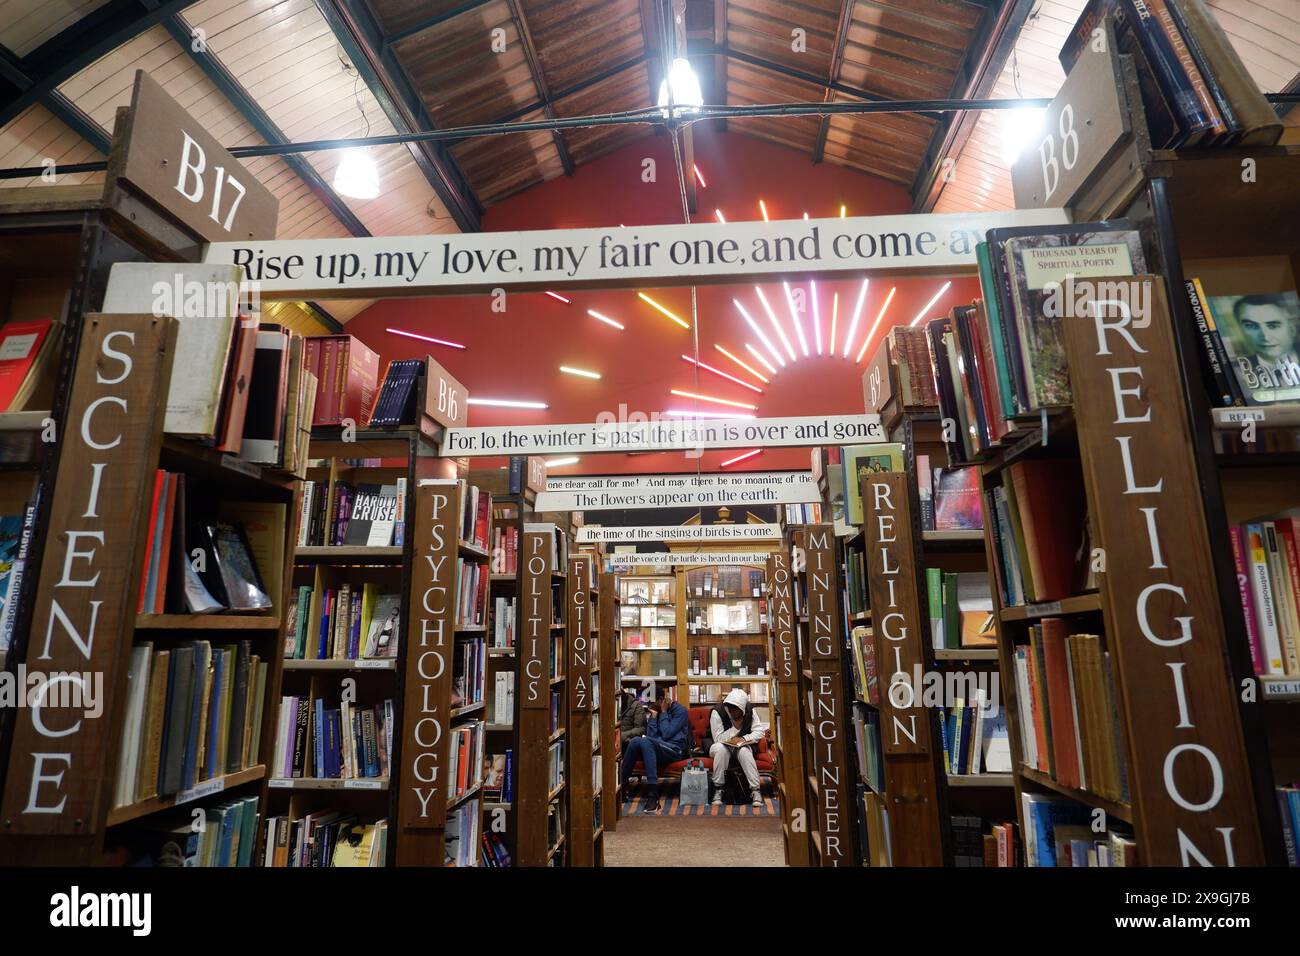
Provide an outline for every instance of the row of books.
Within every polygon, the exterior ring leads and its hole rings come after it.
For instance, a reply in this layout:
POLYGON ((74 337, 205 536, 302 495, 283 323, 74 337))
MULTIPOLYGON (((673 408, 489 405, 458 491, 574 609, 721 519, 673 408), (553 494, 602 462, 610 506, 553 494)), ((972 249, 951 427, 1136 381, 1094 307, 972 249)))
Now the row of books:
MULTIPOLYGON (((755 707, 756 713, 770 726, 770 715, 765 705, 770 704, 770 690, 769 679, 765 677, 749 681, 736 681, 729 684, 716 682, 700 684, 688 681, 688 703, 693 704, 714 704, 721 703, 732 689, 736 687, 746 691, 755 707)), ((675 689, 671 689, 670 696, 677 700, 675 689)))
POLYGON ((1271 676, 1300 676, 1300 556, 1296 539, 1300 534, 1300 518, 1290 515, 1231 527, 1229 531, 1239 591, 1255 674, 1271 676))
POLYGON ((282 697, 272 772, 274 778, 363 779, 380 779, 389 777, 394 728, 394 710, 391 698, 372 706, 356 704, 343 695, 338 707, 328 707, 322 697, 287 695, 282 697))
POLYGON ((982 817, 964 814, 954 814, 949 817, 949 830, 952 840, 953 866, 961 868, 987 868, 1010 867, 1020 865, 1015 824, 1009 822, 987 823, 982 817))
POLYGON ((513 866, 512 859, 505 843, 499 834, 489 831, 482 834, 482 842, 483 846, 481 860, 481 865, 488 868, 505 868, 513 866))
POLYGON ((675 676, 677 672, 676 652, 671 650, 660 650, 642 649, 638 650, 625 650, 620 653, 620 661, 625 675, 657 677, 675 676))
POLYGON ((23 514, 0 516, 0 603, 0 668, 4 668, 15 627, 23 579, 35 523, 36 509, 34 502, 27 502, 23 514))
POLYGON ((648 648, 661 649, 668 649, 672 647, 672 640, 673 630, 668 627, 650 627, 645 629, 637 628, 623 631, 623 647, 631 649, 644 649, 648 648))
POLYGON ((336 426, 350 422, 359 427, 369 423, 374 406, 378 381, 379 355, 353 336, 343 334, 308 337, 305 346, 306 367, 316 376, 317 383, 313 425, 336 426))
POLYGON ((480 821, 479 799, 475 797, 449 811, 445 822, 444 839, 444 865, 450 867, 473 867, 479 865, 480 821))
POLYGON ((1024 459, 1010 464, 1003 474, 1003 482, 991 489, 993 508, 992 535, 1004 605, 1010 606, 1056 600, 1096 587, 1082 477, 1077 459, 1024 459))
POLYGON ((1211 401, 1218 406, 1255 406, 1300 400, 1300 299, 1294 291, 1207 296, 1200 279, 1195 277, 1185 280, 1187 294, 1202 346, 1201 359, 1207 383, 1212 383, 1211 401))
POLYGON ((766 592, 765 570, 758 568, 721 566, 717 568, 688 570, 686 574, 686 588, 688 596, 719 599, 743 597, 759 598, 766 592))
POLYGON ((850 665, 855 699, 873 706, 879 706, 879 678, 875 653, 874 635, 871 629, 864 626, 857 626, 852 629, 850 636, 850 665))
POLYGON ((453 726, 450 730, 450 738, 448 746, 448 762, 445 777, 448 801, 457 800, 481 785, 483 778, 485 736, 484 721, 473 719, 453 726))
POLYGON ((1289 866, 1293 867, 1300 866, 1300 844, 1297 844, 1297 839, 1300 835, 1300 788, 1294 785, 1276 788, 1282 832, 1289 866))
POLYGON ((885 794, 885 783, 883 749, 881 744, 879 720, 880 716, 878 711, 855 701, 852 707, 852 719, 855 753, 858 767, 862 777, 876 794, 885 794))
POLYGON ((374 408, 369 418, 369 426, 375 427, 415 424, 422 411, 418 406, 419 384, 426 376, 427 362, 423 359, 402 359, 389 361, 374 403, 374 408))
POLYGON ((465 558, 457 558, 456 565, 457 580, 456 602, 454 620, 456 629, 482 628, 486 626, 488 591, 490 579, 489 564, 465 558))
POLYGON ((510 512, 506 509, 494 509, 491 539, 492 573, 516 575, 518 566, 519 529, 517 525, 504 523, 510 519, 510 512))
POLYGON ((272 609, 272 593, 279 589, 265 586, 262 570, 273 583, 278 583, 284 547, 286 506, 275 502, 222 501, 214 514, 206 510, 204 490, 187 475, 158 469, 155 476, 136 613, 160 614, 165 613, 264 612, 272 609))
POLYGON ((788 503, 781 506, 783 520, 786 525, 814 524, 821 522, 822 509, 820 503, 788 503))
POLYGON ((512 648, 516 645, 517 629, 517 598, 497 596, 493 602, 494 607, 492 619, 492 646, 498 648, 512 648))
POLYGON ((126 838, 134 865, 197 867, 252 867, 256 847, 259 798, 255 795, 226 800, 198 811, 191 808, 137 821, 130 825, 126 838), (197 826, 196 812, 202 812, 202 824, 197 826))
POLYGON ((240 297, 240 268, 231 266, 120 262, 112 265, 104 313, 171 313, 178 322, 178 334, 164 418, 164 432, 193 439, 252 462, 297 473, 305 466, 311 425, 322 411, 319 369, 312 359, 315 339, 302 337, 280 324, 252 322, 240 297), (159 308, 153 289, 178 289, 170 308, 159 308), (193 308, 180 286, 199 288, 204 299, 193 308))
POLYGON ((925 568, 929 621, 933 646, 936 650, 996 646, 996 632, 992 593, 988 574, 984 572, 946 572, 939 568, 925 568))
POLYGON ((694 646, 689 647, 687 656, 688 674, 704 676, 762 676, 768 669, 766 645, 743 645, 738 647, 694 646))
POLYGON ((1121 730, 1113 664, 1098 635, 1069 633, 1068 623, 1062 618, 1046 618, 1029 629, 1030 644, 1015 647, 1014 658, 1022 752, 1025 765, 1047 774, 1065 786, 1091 792, 1112 800, 1126 802, 1130 798, 1124 740, 1121 730))
POLYGON ((550 744, 548 751, 548 792, 553 792, 565 782, 565 740, 561 739, 550 744))
POLYGON ((971 467, 932 467, 929 455, 917 454, 916 459, 918 493, 923 531, 945 531, 978 530, 984 527, 978 469, 971 467))
POLYGON ((512 803, 514 794, 514 757, 512 749, 508 749, 503 753, 489 755, 483 785, 483 799, 488 802, 512 803))
POLYGON ((373 823, 363 823, 353 814, 337 810, 328 809, 311 812, 300 818, 285 816, 269 816, 264 825, 265 838, 262 866, 283 868, 380 867, 385 866, 388 825, 383 819, 373 823))
POLYGON ((258 764, 268 665, 252 652, 250 641, 215 646, 207 641, 193 641, 158 650, 151 641, 132 646, 127 679, 126 710, 122 726, 113 805, 124 807, 155 796, 176 794, 192 789, 199 784, 258 764))
POLYGON ((751 599, 732 602, 713 601, 705 604, 696 605, 688 604, 686 611, 687 618, 686 625, 689 634, 757 634, 762 626, 762 602, 751 599))
POLYGON ((621 600, 624 605, 641 605, 645 604, 670 605, 675 603, 675 578, 640 578, 624 575, 620 580, 622 591, 621 600))
POLYGON ((334 480, 332 487, 325 481, 308 480, 304 483, 297 546, 325 546, 380 547, 401 546, 404 542, 406 479, 398 477, 393 484, 354 483, 341 479, 334 480))
POLYGON ((486 667, 486 640, 480 637, 456 639, 453 657, 453 675, 451 700, 450 704, 454 709, 482 703, 484 699, 486 667))
POLYGON ((1273 145, 1283 127, 1234 50, 1232 44, 1203 0, 1091 0, 1082 12, 1058 54, 1066 74, 1095 42, 1095 33, 1104 18, 1113 23, 1118 51, 1133 58, 1153 149, 1188 146, 1273 145))
POLYGON ((1136 841, 1131 833, 1114 831, 1098 834, 1092 828, 1092 808, 1065 798, 1023 791, 1021 795, 1024 828, 1024 849, 1025 865, 1035 867, 1131 867, 1139 865, 1136 841))
POLYGON ((1005 715, 983 690, 977 690, 973 700, 958 698, 952 707, 940 709, 940 726, 945 772, 952 775, 977 775, 987 773, 1010 773, 1012 768, 1007 725, 1005 715))
POLYGON ((672 605, 656 604, 650 605, 625 604, 620 607, 619 626, 624 628, 647 627, 673 627, 676 622, 676 608, 672 605))
POLYGON ((475 548, 486 550, 489 546, 492 508, 492 495, 461 478, 459 483, 461 493, 459 523, 461 542, 475 548))
POLYGON ((494 676, 494 686, 490 709, 487 714, 488 723, 508 726, 514 724, 515 698, 515 672, 511 670, 498 670, 494 676))
POLYGON ((845 548, 843 552, 844 556, 843 572, 844 588, 844 609, 849 616, 854 617, 864 614, 870 609, 867 577, 865 567, 865 550, 857 548, 845 548))
POLYGON ((346 583, 337 588, 316 589, 309 585, 301 585, 290 596, 286 626, 285 659, 346 660, 396 658, 401 630, 401 594, 384 590, 375 582, 346 583))
POLYGON ((563 729, 564 703, 564 695, 558 691, 550 691, 548 733, 552 735, 563 729))

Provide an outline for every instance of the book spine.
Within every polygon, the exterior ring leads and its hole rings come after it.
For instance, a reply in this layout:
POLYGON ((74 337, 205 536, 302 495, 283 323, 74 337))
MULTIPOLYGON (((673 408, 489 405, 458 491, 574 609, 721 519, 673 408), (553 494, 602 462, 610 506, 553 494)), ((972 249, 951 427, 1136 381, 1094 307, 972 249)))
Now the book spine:
POLYGON ((1225 137, 1231 132, 1218 108, 1216 101, 1171 13, 1165 0, 1145 0, 1158 25, 1163 32, 1169 48, 1210 128, 1211 134, 1216 137, 1225 137))
POLYGON ((1208 90, 1230 136, 1235 139, 1242 129, 1241 123, 1232 106, 1230 98, 1221 83, 1200 40, 1180 5, 1172 0, 1162 0, 1162 4, 1173 22, 1177 31, 1181 36, 1201 78, 1208 90))
POLYGON ((1151 66, 1156 79, 1173 109, 1187 137, 1181 145, 1196 145, 1213 126, 1205 114, 1190 81, 1177 58, 1166 34, 1147 0, 1123 0, 1133 31, 1151 66))
POLYGON ((1253 597, 1257 612, 1266 669, 1265 673, 1269 675, 1280 675, 1284 673, 1280 637, 1277 625, 1277 606, 1274 600, 1269 574, 1262 526, 1256 522, 1246 526, 1245 531, 1253 597))
POLYGON ((1202 346, 1215 389, 1217 403, 1223 406, 1230 406, 1234 404, 1233 392, 1229 382, 1229 376, 1223 364, 1202 302, 1195 281, 1188 279, 1185 283, 1192 314, 1202 341, 1202 346))

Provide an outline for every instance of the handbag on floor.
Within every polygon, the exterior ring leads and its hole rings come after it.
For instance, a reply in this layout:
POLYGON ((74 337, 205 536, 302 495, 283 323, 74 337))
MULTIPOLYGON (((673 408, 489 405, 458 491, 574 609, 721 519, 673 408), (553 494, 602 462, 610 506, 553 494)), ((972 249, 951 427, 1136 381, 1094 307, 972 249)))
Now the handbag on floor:
POLYGON ((680 786, 679 801, 682 806, 692 805, 707 806, 709 802, 709 776, 700 760, 692 760, 682 772, 680 786))

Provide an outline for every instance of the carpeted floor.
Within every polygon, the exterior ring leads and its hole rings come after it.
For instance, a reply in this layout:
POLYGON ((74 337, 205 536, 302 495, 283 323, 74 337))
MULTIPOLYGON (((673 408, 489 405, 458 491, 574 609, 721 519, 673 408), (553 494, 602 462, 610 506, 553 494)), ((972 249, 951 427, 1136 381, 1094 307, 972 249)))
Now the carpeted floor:
MULTIPOLYGON (((675 794, 669 794, 662 799, 658 814, 668 816, 780 816, 780 811, 775 797, 765 797, 761 806, 755 807, 747 802, 742 804, 704 805, 682 805, 675 794)), ((639 795, 623 804, 623 816, 646 815, 648 798, 639 795)))
POLYGON ((780 816, 664 816, 640 815, 621 818, 615 831, 605 833, 605 865, 611 867, 662 867, 685 866, 718 867, 784 867, 780 816))

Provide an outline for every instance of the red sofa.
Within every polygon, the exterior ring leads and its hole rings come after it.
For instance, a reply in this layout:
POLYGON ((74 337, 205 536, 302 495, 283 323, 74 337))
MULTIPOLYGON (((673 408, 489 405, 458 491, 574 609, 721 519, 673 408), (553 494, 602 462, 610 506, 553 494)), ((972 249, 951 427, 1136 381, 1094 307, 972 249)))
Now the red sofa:
MULTIPOLYGON (((703 747, 703 742, 709 735, 709 720, 716 704, 692 705, 688 707, 693 751, 699 753, 703 747)), ((766 736, 757 743, 755 756, 760 778, 771 784, 775 778, 775 762, 773 752, 770 746, 771 732, 769 727, 766 736)), ((712 758, 706 753, 700 757, 692 757, 657 767, 660 781, 679 781, 689 759, 699 759, 707 770, 712 771, 712 758)), ((642 762, 638 760, 633 770, 633 775, 642 776, 645 772, 642 762)))

